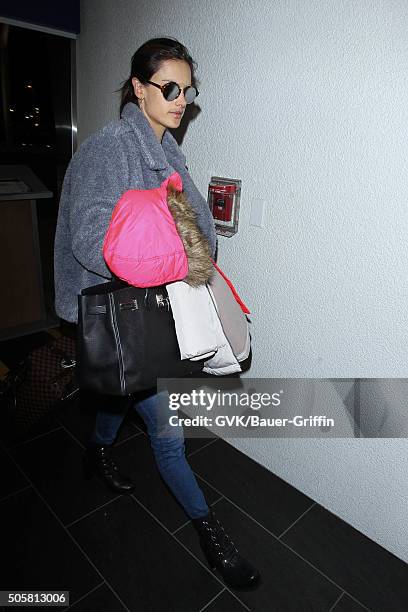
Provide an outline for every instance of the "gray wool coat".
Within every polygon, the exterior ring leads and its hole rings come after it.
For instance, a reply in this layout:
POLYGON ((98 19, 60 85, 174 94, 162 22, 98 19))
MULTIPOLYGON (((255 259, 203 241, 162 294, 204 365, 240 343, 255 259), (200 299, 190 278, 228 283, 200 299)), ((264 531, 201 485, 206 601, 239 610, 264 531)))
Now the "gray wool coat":
POLYGON ((214 257, 216 246, 216 235, 213 220, 207 203, 194 184, 186 166, 186 159, 173 136, 166 129, 161 144, 148 121, 136 104, 129 102, 124 106, 121 119, 111 122, 85 140, 72 157, 66 172, 61 193, 54 249, 55 306, 58 317, 70 322, 78 322, 78 294, 84 288, 107 281, 112 277, 102 255, 103 241, 109 225, 114 207, 124 192, 130 189, 145 189, 156 188, 176 170, 182 178, 184 192, 196 213, 199 227, 208 240, 214 257))

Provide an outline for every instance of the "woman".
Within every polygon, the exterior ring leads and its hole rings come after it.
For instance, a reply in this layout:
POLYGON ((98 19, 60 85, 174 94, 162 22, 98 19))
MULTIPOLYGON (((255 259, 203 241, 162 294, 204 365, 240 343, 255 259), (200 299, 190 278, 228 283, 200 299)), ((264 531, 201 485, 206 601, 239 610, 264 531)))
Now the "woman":
MULTIPOLYGON (((192 82, 194 63, 186 48, 175 39, 160 38, 147 41, 132 55, 131 74, 121 89, 120 119, 110 123, 84 141, 73 157, 67 170, 62 190, 55 243, 56 312, 62 319, 77 323, 77 296, 82 289, 110 279, 111 274, 103 258, 102 247, 115 205, 127 189, 155 189, 175 170, 181 176, 184 190, 196 214, 199 227, 209 243, 213 257, 216 249, 216 236, 213 221, 207 204, 196 188, 188 172, 184 156, 173 137, 167 130, 179 126, 187 104, 193 102, 198 93, 192 82)), ((200 536, 200 543, 212 569, 218 569, 226 582, 232 586, 247 587, 258 583, 259 572, 243 559, 209 507, 185 456, 183 429, 169 426, 168 419, 161 418, 159 395, 146 393, 139 396, 133 407, 146 424, 156 463, 161 475, 192 521, 200 536)), ((111 456, 111 448, 128 407, 120 409, 101 408, 97 414, 95 426, 83 461, 88 477, 96 473, 117 493, 130 493, 135 485, 121 472, 111 456)))

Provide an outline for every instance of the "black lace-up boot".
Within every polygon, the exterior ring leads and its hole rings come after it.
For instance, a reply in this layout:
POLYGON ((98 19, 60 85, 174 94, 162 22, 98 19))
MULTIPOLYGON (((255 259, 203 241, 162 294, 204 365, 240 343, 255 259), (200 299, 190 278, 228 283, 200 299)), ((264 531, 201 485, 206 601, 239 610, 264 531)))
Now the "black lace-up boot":
POLYGON ((200 544, 212 571, 218 570, 227 585, 232 587, 241 588, 251 588, 258 584, 260 579, 260 572, 239 554, 238 550, 216 517, 214 512, 211 508, 209 514, 204 517, 191 520, 198 533, 200 538, 200 544))
POLYGON ((111 456, 111 445, 99 445, 93 444, 88 446, 83 458, 83 466, 85 478, 89 479, 97 475, 112 489, 119 493, 131 493, 134 488, 134 483, 120 472, 118 467, 111 456))

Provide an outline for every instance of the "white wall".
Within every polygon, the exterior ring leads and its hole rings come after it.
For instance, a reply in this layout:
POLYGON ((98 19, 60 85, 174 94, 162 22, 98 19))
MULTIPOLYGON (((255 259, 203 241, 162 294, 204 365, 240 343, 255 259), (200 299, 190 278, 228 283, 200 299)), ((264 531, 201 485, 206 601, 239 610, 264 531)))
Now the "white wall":
MULTIPOLYGON (((117 115, 118 95, 112 93, 129 74, 130 57, 140 44, 154 35, 175 36, 186 44, 199 64, 201 114, 189 125, 183 144, 191 174, 204 195, 211 175, 229 176, 243 180, 239 234, 232 238, 220 238, 219 260, 252 310, 254 359, 251 377, 406 377, 408 348, 407 314, 408 156, 408 53, 407 49, 408 3, 404 0, 238 0, 233 3, 216 0, 135 1, 83 0, 78 48, 78 120, 80 140, 117 115), (249 226, 250 209, 259 198, 267 201, 265 228, 249 226)), ((234 440, 230 442, 408 562, 408 445, 406 440, 234 440)))

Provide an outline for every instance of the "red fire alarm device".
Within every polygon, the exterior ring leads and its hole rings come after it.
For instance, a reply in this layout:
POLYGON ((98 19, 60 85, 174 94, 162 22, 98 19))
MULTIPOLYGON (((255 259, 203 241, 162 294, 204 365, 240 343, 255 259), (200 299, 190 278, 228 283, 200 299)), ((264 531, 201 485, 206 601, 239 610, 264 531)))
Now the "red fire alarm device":
POLYGON ((219 177, 211 177, 208 190, 208 203, 213 216, 216 228, 217 234, 223 235, 229 237, 235 234, 238 230, 238 222, 240 198, 241 186, 241 180, 237 179, 231 179, 219 177))

